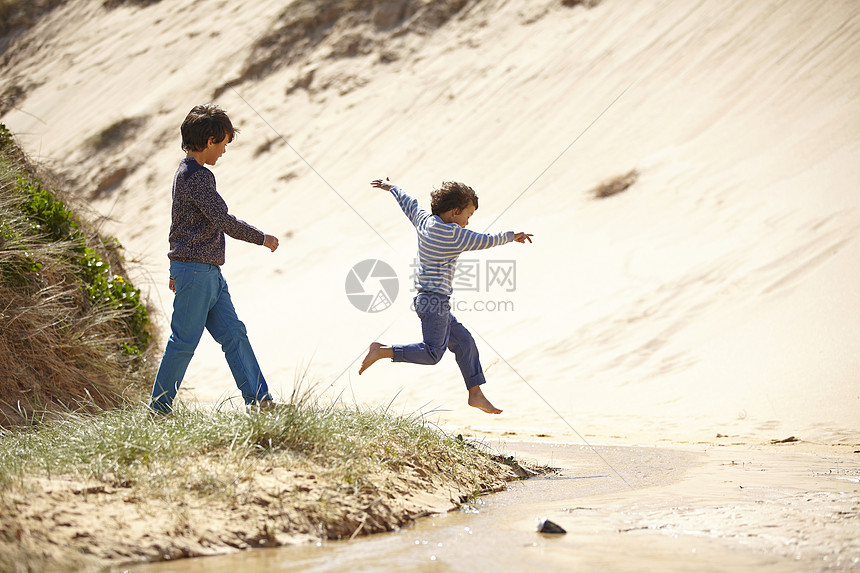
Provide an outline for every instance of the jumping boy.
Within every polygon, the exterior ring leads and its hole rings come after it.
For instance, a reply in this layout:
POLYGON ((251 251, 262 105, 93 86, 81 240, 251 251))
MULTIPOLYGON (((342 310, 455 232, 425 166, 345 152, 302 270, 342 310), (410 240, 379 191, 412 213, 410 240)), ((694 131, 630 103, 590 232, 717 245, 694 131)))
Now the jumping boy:
POLYGON ((186 154, 175 174, 172 192, 172 220, 169 234, 170 288, 175 294, 170 334, 153 386, 150 407, 155 412, 164 414, 172 412, 172 404, 205 327, 222 347, 232 374, 246 404, 267 407, 272 405, 272 398, 249 341, 245 326, 237 316, 220 267, 225 261, 225 234, 239 240, 265 246, 273 252, 278 248, 279 240, 229 214, 227 205, 217 191, 214 175, 205 165, 214 166, 237 133, 226 113, 215 104, 194 106, 181 125, 182 147, 186 154))
POLYGON ((447 348, 453 352, 467 387, 469 405, 491 414, 502 413, 483 394, 481 387, 485 380, 474 339, 469 332, 450 312, 450 298, 456 262, 461 252, 488 248, 514 241, 521 243, 531 242, 531 234, 509 231, 492 235, 477 233, 466 229, 470 217, 478 209, 478 197, 470 186, 455 182, 444 182, 441 189, 431 192, 431 214, 421 208, 416 200, 386 178, 371 181, 373 187, 390 191, 417 230, 418 240, 418 267, 415 281, 418 292, 414 302, 416 311, 422 323, 423 342, 404 345, 388 345, 372 342, 359 370, 360 375, 378 359, 389 358, 396 362, 405 362, 419 364, 437 364, 447 348))

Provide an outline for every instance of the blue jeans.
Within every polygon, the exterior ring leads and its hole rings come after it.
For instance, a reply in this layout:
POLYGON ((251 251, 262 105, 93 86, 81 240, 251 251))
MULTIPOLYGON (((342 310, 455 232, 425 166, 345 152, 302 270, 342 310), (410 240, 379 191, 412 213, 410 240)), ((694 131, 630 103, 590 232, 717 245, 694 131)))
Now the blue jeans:
POLYGON ((227 284, 218 267, 210 264, 172 261, 170 265, 170 276, 174 279, 175 293, 171 323, 171 332, 154 382, 150 407, 154 410, 164 413, 172 411, 172 403, 205 327, 222 347, 231 372, 246 404, 251 404, 271 398, 267 385, 250 344, 245 326, 238 318, 229 293, 227 284))
POLYGON ((432 365, 439 362, 447 349, 452 350, 468 389, 486 382, 479 359, 478 350, 471 334, 450 312, 449 297, 438 293, 422 292, 417 295, 414 300, 415 309, 421 321, 423 338, 423 342, 405 345, 392 345, 394 362, 402 362, 432 365))

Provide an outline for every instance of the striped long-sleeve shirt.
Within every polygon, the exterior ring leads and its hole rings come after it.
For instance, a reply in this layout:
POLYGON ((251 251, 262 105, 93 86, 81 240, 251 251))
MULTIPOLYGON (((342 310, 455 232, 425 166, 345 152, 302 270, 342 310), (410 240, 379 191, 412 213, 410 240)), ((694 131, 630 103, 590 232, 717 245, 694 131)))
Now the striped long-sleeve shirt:
POLYGON ((191 157, 186 157, 180 164, 175 174, 172 195, 172 220, 169 235, 170 249, 168 253, 169 259, 177 261, 206 263, 219 266, 225 263, 225 233, 236 239, 259 245, 264 243, 265 234, 260 230, 228 213, 228 207, 216 189, 214 174, 191 157))
POLYGON ((415 280, 416 289, 421 292, 433 292, 450 296, 453 290, 452 284, 457 260, 460 254, 466 251, 481 250, 514 241, 514 232, 510 231, 494 234, 477 233, 464 228, 455 223, 445 224, 439 216, 434 215, 420 207, 417 200, 396 186, 390 189, 403 211, 416 228, 418 240, 418 267, 415 280))

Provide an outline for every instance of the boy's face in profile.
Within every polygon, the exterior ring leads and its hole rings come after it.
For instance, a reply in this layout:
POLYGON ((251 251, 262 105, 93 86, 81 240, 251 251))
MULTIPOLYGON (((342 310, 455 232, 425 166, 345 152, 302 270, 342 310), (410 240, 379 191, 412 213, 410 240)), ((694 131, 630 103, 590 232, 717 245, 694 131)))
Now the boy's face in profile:
POLYGON ((224 137, 221 142, 215 142, 214 137, 210 137, 207 147, 202 153, 203 165, 210 165, 214 166, 220 157, 225 153, 227 144, 231 141, 231 137, 224 137))
POLYGON ((455 223, 464 228, 468 225, 470 217, 475 213, 476 209, 474 204, 470 204, 469 206, 463 209, 454 209, 451 213, 451 223, 455 223))

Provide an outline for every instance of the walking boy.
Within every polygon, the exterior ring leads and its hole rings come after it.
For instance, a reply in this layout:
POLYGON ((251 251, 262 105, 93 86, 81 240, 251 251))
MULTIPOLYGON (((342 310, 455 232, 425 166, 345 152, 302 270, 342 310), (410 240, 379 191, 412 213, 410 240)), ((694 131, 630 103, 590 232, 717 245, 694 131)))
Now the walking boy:
POLYGON ((186 154, 175 174, 172 193, 172 220, 169 234, 170 288, 175 294, 170 335, 153 385, 150 409, 162 414, 171 413, 173 401, 205 327, 222 347, 232 374, 246 404, 272 405, 272 398, 249 341, 245 326, 237 316, 224 278, 219 270, 225 261, 225 234, 239 240, 265 246, 273 252, 278 248, 278 239, 261 231, 229 214, 227 205, 217 191, 214 175, 205 165, 214 166, 238 131, 223 110, 213 104, 194 106, 181 125, 182 147, 186 154))
POLYGON ((404 345, 388 345, 372 342, 359 370, 360 375, 380 358, 390 358, 395 362, 405 362, 419 364, 437 364, 447 348, 452 351, 466 383, 469 405, 491 414, 502 413, 483 394, 481 386, 485 381, 476 345, 470 333, 450 312, 450 297, 457 258, 464 251, 485 249, 514 241, 531 243, 531 234, 509 231, 493 235, 476 233, 466 229, 469 219, 478 207, 478 198, 472 188, 458 182, 444 182, 442 188, 431 193, 431 214, 421 208, 416 200, 386 178, 371 181, 373 187, 390 191, 415 227, 418 235, 418 268, 415 280, 418 294, 415 298, 415 308, 422 324, 423 342, 404 345))

